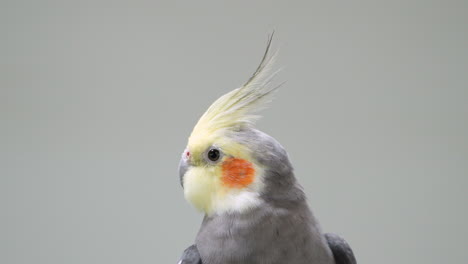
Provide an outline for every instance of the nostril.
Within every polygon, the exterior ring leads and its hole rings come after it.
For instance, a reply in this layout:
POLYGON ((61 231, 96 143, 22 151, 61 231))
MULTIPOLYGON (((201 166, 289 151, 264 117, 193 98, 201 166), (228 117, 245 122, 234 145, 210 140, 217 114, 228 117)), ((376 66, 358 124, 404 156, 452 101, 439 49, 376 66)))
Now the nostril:
POLYGON ((190 157, 190 152, 188 151, 186 151, 186 156, 187 158, 190 157))

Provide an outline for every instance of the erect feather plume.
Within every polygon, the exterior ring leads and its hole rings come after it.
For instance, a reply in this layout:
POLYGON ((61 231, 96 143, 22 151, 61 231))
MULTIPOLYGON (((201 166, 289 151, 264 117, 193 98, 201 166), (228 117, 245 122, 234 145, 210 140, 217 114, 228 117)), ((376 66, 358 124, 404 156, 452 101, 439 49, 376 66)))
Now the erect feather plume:
POLYGON ((202 116, 194 128, 191 138, 195 138, 212 134, 223 130, 253 125, 260 116, 254 113, 264 108, 271 101, 272 93, 282 85, 272 86, 272 80, 278 71, 272 72, 272 67, 276 57, 277 52, 271 53, 271 45, 273 37, 273 32, 268 39, 267 46, 261 62, 254 73, 243 86, 232 91, 222 96, 214 102, 202 116))

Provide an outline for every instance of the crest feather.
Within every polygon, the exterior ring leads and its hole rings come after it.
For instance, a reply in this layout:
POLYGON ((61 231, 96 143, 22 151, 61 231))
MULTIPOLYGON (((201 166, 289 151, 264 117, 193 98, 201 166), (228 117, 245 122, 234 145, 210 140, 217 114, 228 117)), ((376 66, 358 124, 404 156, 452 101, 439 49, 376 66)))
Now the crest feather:
POLYGON ((196 125, 190 137, 192 139, 202 136, 208 136, 226 129, 230 129, 253 125, 260 116, 254 113, 264 108, 271 101, 273 92, 282 85, 272 86, 272 80, 279 70, 272 72, 272 67, 276 58, 276 52, 270 54, 271 45, 273 37, 272 33, 268 39, 267 46, 261 62, 254 73, 243 86, 232 91, 222 96, 214 102, 202 116, 196 125))

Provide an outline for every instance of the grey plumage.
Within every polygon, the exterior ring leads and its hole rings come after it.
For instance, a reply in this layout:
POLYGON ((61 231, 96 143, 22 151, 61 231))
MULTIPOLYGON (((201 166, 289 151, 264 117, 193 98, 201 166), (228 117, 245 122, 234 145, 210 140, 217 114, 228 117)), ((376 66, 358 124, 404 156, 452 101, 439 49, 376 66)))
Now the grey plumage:
POLYGON ((331 233, 327 233, 326 235, 325 233, 325 238, 326 238, 329 246, 333 253, 335 261, 336 264, 357 264, 354 254, 352 250, 346 241, 342 238, 335 234, 331 233))
POLYGON ((249 145, 256 160, 266 168, 268 168, 264 177, 265 189, 261 196, 264 203, 259 207, 242 213, 232 212, 210 216, 205 216, 199 232, 196 238, 196 244, 203 264, 243 264, 247 263, 284 264, 356 264, 346 260, 353 259, 352 252, 345 242, 331 235, 324 236, 318 222, 313 215, 307 204, 305 194, 295 178, 291 164, 285 150, 275 139, 260 131, 252 128, 247 128, 232 132, 229 136, 240 143, 249 145), (352 257, 346 258, 341 256, 350 254, 352 257))
MULTIPOLYGON (((342 238, 335 234, 330 233, 326 233, 325 237, 330 248, 333 254, 334 258, 336 264, 357 264, 356 260, 352 250, 346 241, 342 238)), ((192 245, 184 251, 180 260, 178 264, 203 264, 197 248, 196 245, 192 245)))
POLYGON ((184 250, 184 251, 178 264, 202 264, 202 263, 199 252, 196 246, 197 245, 193 245, 184 250))

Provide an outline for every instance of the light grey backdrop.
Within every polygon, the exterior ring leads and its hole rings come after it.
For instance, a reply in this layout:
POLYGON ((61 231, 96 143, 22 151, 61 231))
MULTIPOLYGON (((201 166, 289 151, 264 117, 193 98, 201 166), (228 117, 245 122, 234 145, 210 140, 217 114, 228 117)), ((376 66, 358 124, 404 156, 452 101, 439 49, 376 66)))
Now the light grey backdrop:
POLYGON ((198 118, 217 97, 243 83, 257 66, 265 46, 268 33, 276 29, 275 48, 280 47, 279 66, 285 66, 280 78, 287 81, 258 127, 278 139, 289 151, 299 179, 305 188, 311 205, 326 231, 339 232, 350 242, 360 263, 379 264, 408 263, 467 263, 468 107, 468 5, 466 1, 281 1, 252 1, 240 3, 156 1, 19 1, 1 1, 0 12, 0 115, 1 119, 0 236, 0 264, 175 263, 183 249, 193 241, 202 217, 184 201, 176 170, 179 158, 191 130, 198 118))

